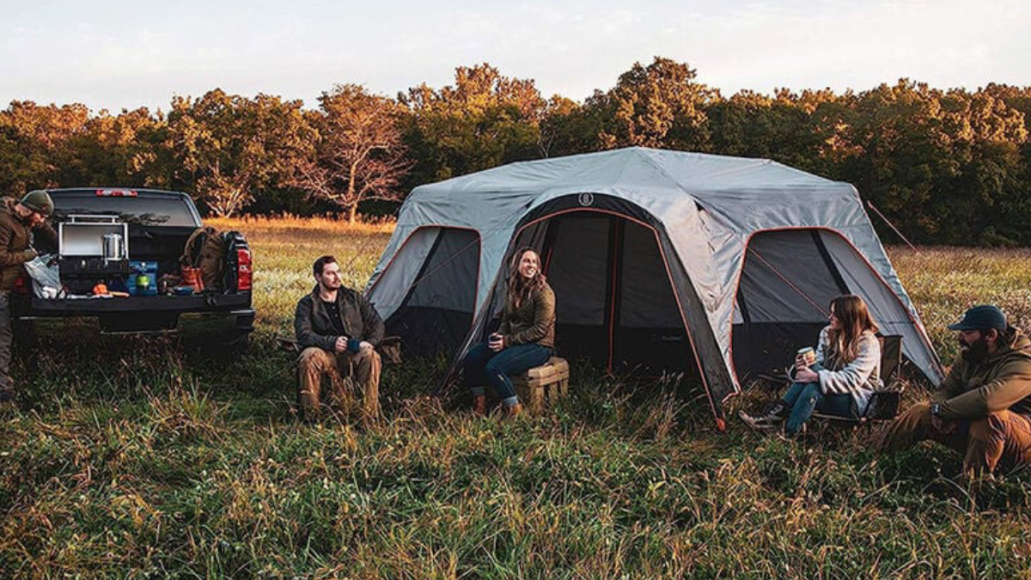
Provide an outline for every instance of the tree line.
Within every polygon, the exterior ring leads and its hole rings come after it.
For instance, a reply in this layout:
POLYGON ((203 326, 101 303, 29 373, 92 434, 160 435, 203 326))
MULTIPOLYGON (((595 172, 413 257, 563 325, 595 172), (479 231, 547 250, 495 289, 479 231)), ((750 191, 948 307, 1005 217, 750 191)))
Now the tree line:
MULTIPOLYGON (((970 245, 1028 245, 1031 241, 1031 88, 991 84, 978 90, 940 89, 906 79, 864 91, 778 90, 770 95, 744 90, 728 97, 696 80, 696 71, 687 64, 658 56, 649 65, 635 64, 608 90, 597 90, 581 103, 558 95, 545 98, 532 80, 506 77, 489 64, 456 68, 453 84, 437 88, 422 84, 392 97, 375 94, 356 84, 338 85, 320 95, 317 108, 263 93, 250 98, 215 89, 199 97, 174 97, 167 112, 142 109, 94 113, 82 104, 44 105, 16 100, 0 113, 0 191, 13 196, 40 187, 102 185, 164 188, 190 192, 209 213, 221 216, 288 212, 303 215, 336 211, 354 221, 358 213, 389 214, 412 187, 508 163, 630 146, 640 146, 770 159, 829 178, 854 183, 864 197, 913 242, 970 245)), ((885 228, 885 239, 898 239, 885 228)))

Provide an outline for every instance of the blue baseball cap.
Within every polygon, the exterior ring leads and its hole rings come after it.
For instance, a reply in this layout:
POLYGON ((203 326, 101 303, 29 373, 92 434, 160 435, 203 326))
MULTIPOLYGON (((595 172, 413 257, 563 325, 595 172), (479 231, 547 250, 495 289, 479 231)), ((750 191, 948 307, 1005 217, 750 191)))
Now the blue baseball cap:
POLYGON ((997 307, 993 305, 979 305, 971 308, 966 311, 962 320, 959 322, 948 326, 948 329, 960 331, 969 330, 995 329, 1001 332, 1006 330, 1008 326, 1005 314, 997 307))

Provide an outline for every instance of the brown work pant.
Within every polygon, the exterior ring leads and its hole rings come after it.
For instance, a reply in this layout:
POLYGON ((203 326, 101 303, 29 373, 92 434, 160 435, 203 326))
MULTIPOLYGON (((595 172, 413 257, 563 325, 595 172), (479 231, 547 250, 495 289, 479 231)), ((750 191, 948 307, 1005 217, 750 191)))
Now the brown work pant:
POLYGON ((997 466, 1004 471, 1010 471, 1031 462, 1031 418, 1006 410, 994 413, 980 419, 947 421, 955 428, 948 432, 935 428, 932 422, 931 403, 919 403, 913 405, 891 423, 881 435, 877 447, 882 451, 895 451, 909 448, 923 440, 932 440, 952 448, 964 455, 963 472, 974 475, 993 472, 997 466))
POLYGON ((323 378, 328 379, 330 387, 327 394, 327 402, 331 407, 347 412, 351 410, 353 404, 355 391, 359 391, 364 400, 363 409, 363 419, 367 422, 374 421, 379 418, 380 411, 378 397, 381 368, 381 357, 374 349, 364 349, 357 353, 332 353, 317 347, 308 347, 301 352, 298 363, 299 379, 299 390, 298 401, 302 411, 306 417, 313 417, 318 414, 323 378))

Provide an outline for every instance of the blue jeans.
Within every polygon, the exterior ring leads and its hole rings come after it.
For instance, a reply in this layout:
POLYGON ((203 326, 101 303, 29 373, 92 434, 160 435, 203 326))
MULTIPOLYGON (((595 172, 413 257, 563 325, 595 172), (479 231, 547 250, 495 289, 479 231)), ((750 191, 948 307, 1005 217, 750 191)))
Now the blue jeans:
POLYGON ((792 410, 785 424, 785 434, 793 435, 799 432, 802 426, 811 416, 813 412, 817 409, 824 414, 850 418, 858 418, 852 396, 845 394, 827 394, 821 393, 819 382, 803 383, 796 382, 791 385, 782 398, 784 405, 792 410))
POLYGON ((519 403, 512 381, 509 376, 523 373, 529 369, 545 364, 551 357, 552 349, 533 343, 507 347, 496 353, 488 347, 487 342, 476 344, 468 353, 464 360, 464 383, 474 396, 481 396, 485 394, 485 385, 490 385, 507 408, 519 403))

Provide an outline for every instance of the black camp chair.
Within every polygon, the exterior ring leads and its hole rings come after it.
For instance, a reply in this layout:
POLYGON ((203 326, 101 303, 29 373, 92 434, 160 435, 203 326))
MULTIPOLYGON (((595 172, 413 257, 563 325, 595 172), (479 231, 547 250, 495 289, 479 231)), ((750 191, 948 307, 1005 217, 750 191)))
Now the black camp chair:
POLYGON ((887 336, 878 336, 881 346, 882 357, 881 362, 881 378, 884 385, 883 389, 876 391, 872 394, 865 413, 857 418, 850 418, 814 412, 811 419, 831 425, 850 427, 872 424, 878 422, 889 421, 895 418, 899 411, 902 396, 904 389, 904 384, 894 380, 900 370, 902 362, 902 335, 889 335, 887 336))

